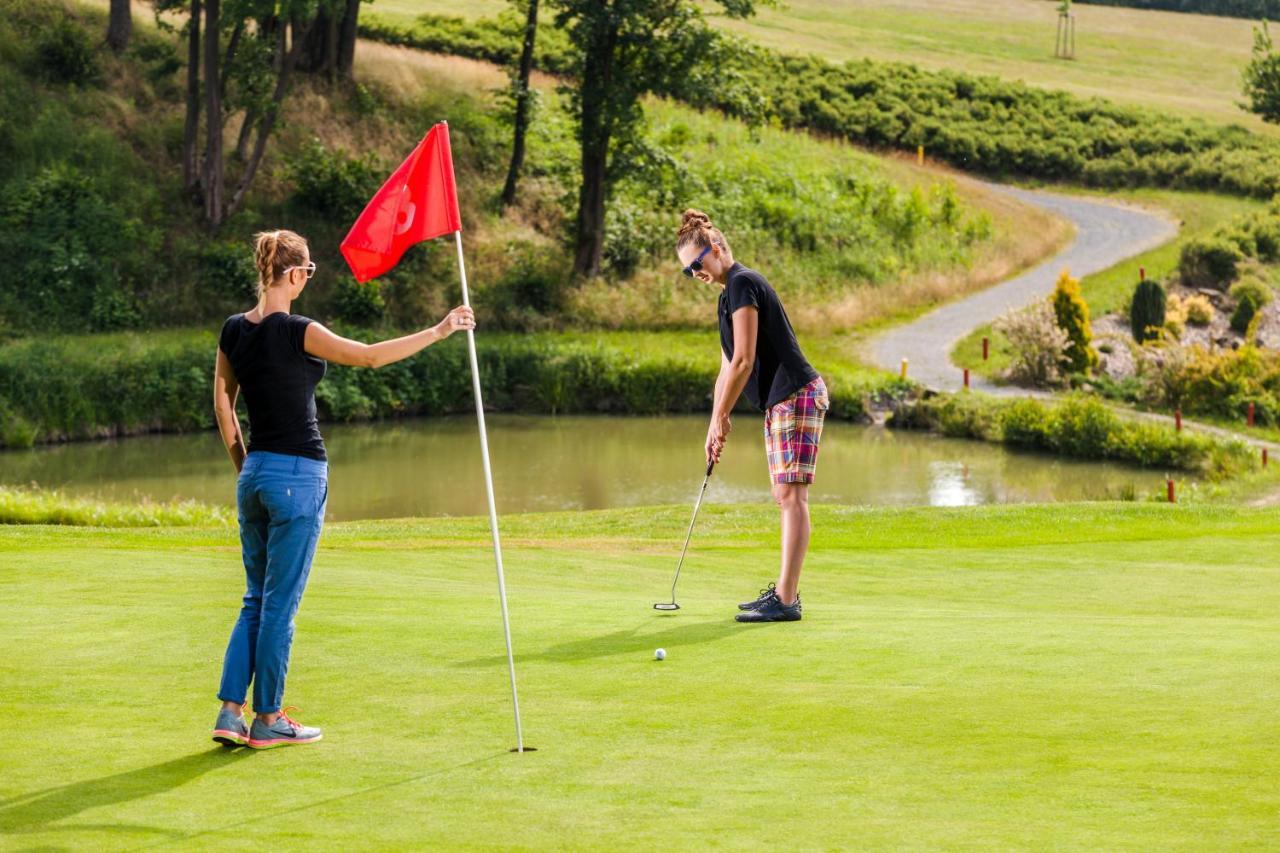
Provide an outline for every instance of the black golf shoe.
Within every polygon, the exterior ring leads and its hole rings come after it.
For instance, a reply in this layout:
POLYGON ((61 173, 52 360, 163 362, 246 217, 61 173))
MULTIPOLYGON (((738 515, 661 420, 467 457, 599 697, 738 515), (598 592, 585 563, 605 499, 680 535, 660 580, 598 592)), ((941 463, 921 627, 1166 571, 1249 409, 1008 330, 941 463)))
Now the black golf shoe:
POLYGON ((802 617, 801 601, 798 595, 795 602, 790 605, 784 605, 774 591, 755 609, 737 614, 736 621, 749 623, 762 622, 772 622, 799 621, 802 617))
POLYGON ((749 602, 739 603, 738 609, 744 611, 755 610, 760 606, 774 594, 776 587, 776 583, 770 583, 767 588, 761 590, 757 598, 749 602))

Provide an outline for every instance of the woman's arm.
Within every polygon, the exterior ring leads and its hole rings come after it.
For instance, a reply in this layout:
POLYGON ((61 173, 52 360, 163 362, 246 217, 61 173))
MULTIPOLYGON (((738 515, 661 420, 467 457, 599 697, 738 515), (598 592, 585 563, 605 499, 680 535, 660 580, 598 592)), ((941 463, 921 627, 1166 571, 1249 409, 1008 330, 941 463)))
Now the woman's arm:
POLYGON ((437 325, 407 336, 371 344, 364 343, 339 336, 317 322, 310 323, 305 331, 304 348, 308 354, 338 364, 361 367, 376 368, 402 360, 415 354, 430 345, 448 337, 456 331, 475 328, 474 314, 469 307, 457 307, 437 325))
POLYGON ((727 419, 743 390, 750 376, 755 360, 758 329, 758 310, 752 306, 745 306, 735 311, 732 317, 734 341, 734 356, 729 362, 724 391, 713 411, 713 416, 727 419))
POLYGON ((227 357, 219 347, 217 351, 214 382, 214 405, 215 415, 223 443, 237 472, 241 470, 246 454, 246 448, 236 410, 236 404, 239 388, 238 381, 227 357))
POLYGON ((732 317, 734 340, 734 355, 732 359, 722 359, 721 375, 717 382, 717 390, 707 442, 708 458, 717 462, 731 428, 730 414, 749 378, 755 359, 758 329, 758 310, 752 306, 745 306, 735 311, 732 317))

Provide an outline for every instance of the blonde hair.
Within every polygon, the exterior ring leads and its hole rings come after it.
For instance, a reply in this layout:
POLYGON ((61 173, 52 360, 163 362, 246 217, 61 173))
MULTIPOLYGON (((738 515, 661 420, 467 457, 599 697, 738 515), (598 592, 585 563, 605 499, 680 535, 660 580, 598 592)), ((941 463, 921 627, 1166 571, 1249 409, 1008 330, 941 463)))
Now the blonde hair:
POLYGON ((729 245, 723 233, 713 225, 709 215, 695 209, 688 209, 684 211, 681 225, 677 233, 677 251, 691 245, 700 249, 712 244, 717 244, 725 251, 731 254, 729 245))
POLYGON ((255 237, 255 263, 258 273, 257 295, 260 299, 264 292, 281 277, 287 267, 302 265, 307 259, 307 241, 297 233, 287 230, 259 232, 255 237))

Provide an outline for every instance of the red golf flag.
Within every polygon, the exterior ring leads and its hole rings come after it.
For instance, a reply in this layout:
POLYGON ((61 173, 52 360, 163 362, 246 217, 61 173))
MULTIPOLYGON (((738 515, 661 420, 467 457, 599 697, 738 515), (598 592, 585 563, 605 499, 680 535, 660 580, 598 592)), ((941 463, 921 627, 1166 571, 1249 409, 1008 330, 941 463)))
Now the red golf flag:
POLYGON ((341 250, 358 282, 366 282, 392 269, 411 245, 461 229, 447 124, 442 122, 431 128, 422 141, 375 194, 341 243, 341 250))

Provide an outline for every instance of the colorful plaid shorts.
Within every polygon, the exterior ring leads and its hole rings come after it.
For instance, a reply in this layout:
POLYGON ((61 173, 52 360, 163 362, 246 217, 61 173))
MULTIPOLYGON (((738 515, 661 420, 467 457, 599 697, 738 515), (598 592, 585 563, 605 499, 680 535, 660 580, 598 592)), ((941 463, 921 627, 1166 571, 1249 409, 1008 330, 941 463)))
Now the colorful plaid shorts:
POLYGON ((774 484, 800 483, 809 484, 813 482, 820 439, 825 415, 829 408, 828 391, 821 377, 815 379, 791 396, 771 407, 765 413, 765 439, 770 477, 774 484))

